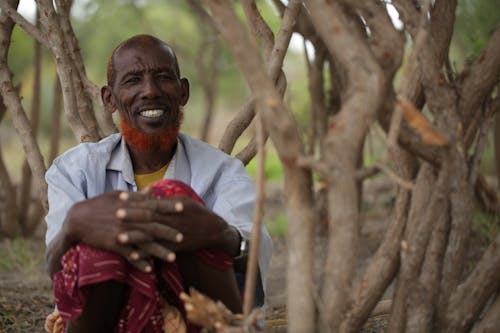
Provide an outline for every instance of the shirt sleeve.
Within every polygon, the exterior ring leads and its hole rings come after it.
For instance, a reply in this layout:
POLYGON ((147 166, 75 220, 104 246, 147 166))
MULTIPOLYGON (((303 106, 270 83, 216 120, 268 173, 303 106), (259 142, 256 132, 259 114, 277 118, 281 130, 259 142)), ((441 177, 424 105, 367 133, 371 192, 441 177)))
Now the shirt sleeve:
MULTIPOLYGON (((255 198, 255 190, 253 182, 246 174, 234 177, 226 180, 218 186, 218 192, 215 199, 213 210, 223 218, 230 224, 236 227, 246 239, 250 239, 253 221, 255 198)), ((261 274, 261 278, 265 288, 266 275, 268 270, 273 249, 272 241, 263 223, 262 226, 259 253, 259 270, 261 274)))
POLYGON ((45 175, 48 186, 48 196, 49 210, 45 219, 47 226, 46 236, 45 240, 47 246, 57 234, 62 227, 68 211, 75 203, 86 199, 85 188, 85 178, 82 172, 77 169, 70 173, 68 172, 69 166, 60 159, 56 159, 45 175))

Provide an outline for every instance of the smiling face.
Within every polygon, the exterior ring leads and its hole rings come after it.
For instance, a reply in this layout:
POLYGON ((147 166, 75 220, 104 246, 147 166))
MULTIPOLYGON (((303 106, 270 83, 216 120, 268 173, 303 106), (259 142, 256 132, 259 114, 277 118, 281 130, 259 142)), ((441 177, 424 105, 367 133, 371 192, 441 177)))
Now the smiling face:
MULTIPOLYGON (((181 107, 186 104, 189 97, 189 85, 187 79, 180 77, 177 62, 174 54, 170 47, 152 36, 136 36, 126 41, 117 48, 112 56, 110 81, 107 86, 102 88, 102 97, 106 110, 110 112, 119 111, 123 127, 139 135, 143 134, 147 136, 171 136, 174 129, 176 138, 182 116, 181 107)), ((127 143, 133 143, 125 135, 131 136, 123 131, 127 143)))

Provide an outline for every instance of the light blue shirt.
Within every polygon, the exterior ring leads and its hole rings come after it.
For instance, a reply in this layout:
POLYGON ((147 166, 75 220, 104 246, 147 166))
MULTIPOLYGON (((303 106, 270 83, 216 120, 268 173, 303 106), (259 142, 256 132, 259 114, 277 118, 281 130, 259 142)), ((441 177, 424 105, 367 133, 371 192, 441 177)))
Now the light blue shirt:
MULTIPOLYGON (((46 240, 47 246, 57 234, 63 225, 68 210, 76 203, 114 190, 137 191, 132 164, 125 142, 119 133, 107 137, 96 143, 83 143, 67 151, 55 160, 47 173, 49 211, 45 219, 47 225, 46 240)), ((241 161, 228 155, 208 144, 180 133, 176 151, 163 178, 180 180, 191 186, 210 209, 239 230, 245 238, 250 239, 253 217, 253 209, 255 197, 255 191, 253 182, 246 172, 241 161)), ((272 253, 272 240, 263 226, 259 257, 259 266, 262 280, 264 284, 272 253)))

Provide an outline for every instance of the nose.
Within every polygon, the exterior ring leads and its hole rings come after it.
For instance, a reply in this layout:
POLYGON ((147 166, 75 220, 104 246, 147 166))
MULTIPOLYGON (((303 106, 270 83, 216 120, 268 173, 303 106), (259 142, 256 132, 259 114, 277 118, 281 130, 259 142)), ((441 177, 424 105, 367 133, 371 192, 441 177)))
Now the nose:
POLYGON ((149 77, 144 80, 142 95, 143 98, 150 99, 159 97, 160 93, 160 89, 153 77, 149 77))

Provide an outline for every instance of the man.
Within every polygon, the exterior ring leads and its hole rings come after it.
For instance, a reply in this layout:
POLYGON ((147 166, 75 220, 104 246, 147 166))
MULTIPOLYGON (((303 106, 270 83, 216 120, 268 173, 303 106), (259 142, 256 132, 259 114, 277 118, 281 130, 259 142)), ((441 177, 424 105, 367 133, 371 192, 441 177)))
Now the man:
MULTIPOLYGON (((123 42, 114 50, 108 63, 108 84, 100 90, 106 112, 119 112, 120 118, 121 134, 114 134, 96 143, 81 144, 57 158, 45 176, 49 186, 49 212, 47 216, 46 253, 48 271, 51 277, 62 270, 61 258, 79 243, 126 258, 130 264, 146 274, 153 274, 155 263, 176 263, 182 276, 184 287, 194 286, 214 298, 221 299, 234 311, 241 311, 241 300, 235 300, 236 291, 233 270, 221 271, 197 259, 192 253, 206 249, 218 250, 235 259, 235 271, 240 270, 237 263, 243 259, 252 224, 254 188, 241 163, 209 145, 179 133, 184 107, 189 97, 189 84, 187 78, 181 78, 176 56, 171 48, 159 39, 146 35, 137 35, 123 42), (141 190, 160 178, 177 179, 190 186, 200 198, 199 202, 188 196, 177 196, 158 199, 141 190)), ((77 319, 68 321, 68 329, 74 332, 108 332, 122 309, 127 292, 123 283, 111 280, 92 285, 89 289, 83 312, 77 319)), ((264 281, 272 250, 270 236, 263 230, 259 259, 260 281, 264 281)))

